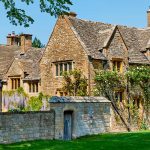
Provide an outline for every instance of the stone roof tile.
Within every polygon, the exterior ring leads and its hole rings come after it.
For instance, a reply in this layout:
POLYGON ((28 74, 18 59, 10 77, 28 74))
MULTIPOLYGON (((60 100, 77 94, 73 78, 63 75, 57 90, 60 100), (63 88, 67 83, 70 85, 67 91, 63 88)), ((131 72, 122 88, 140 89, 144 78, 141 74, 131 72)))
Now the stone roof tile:
POLYGON ((18 55, 20 51, 20 47, 18 46, 14 46, 0 45, 0 78, 2 79, 4 74, 6 73, 13 61, 16 55, 18 55))
POLYGON ((39 64, 40 60, 43 55, 45 49, 43 48, 33 48, 33 47, 29 49, 26 53, 23 54, 22 55, 20 46, 14 46, 0 45, 0 79, 3 79, 4 76, 7 72, 9 68, 14 60, 14 59, 18 59, 17 60, 19 64, 23 70, 25 72, 29 75, 24 79, 28 80, 32 80, 41 78, 40 77, 39 64))
MULTIPOLYGON (((115 25, 107 24, 99 22, 95 22, 84 20, 78 19, 74 17, 68 17, 74 29, 77 33, 81 40, 84 44, 90 56, 95 59, 107 59, 100 51, 107 43, 109 38, 111 35, 115 27, 115 25)), ((148 42, 150 38, 150 29, 139 29, 137 28, 124 26, 118 25, 118 28, 126 44, 129 51, 129 55, 130 63, 143 63, 148 64, 150 63, 148 59, 146 57, 141 51, 146 48, 148 42)))

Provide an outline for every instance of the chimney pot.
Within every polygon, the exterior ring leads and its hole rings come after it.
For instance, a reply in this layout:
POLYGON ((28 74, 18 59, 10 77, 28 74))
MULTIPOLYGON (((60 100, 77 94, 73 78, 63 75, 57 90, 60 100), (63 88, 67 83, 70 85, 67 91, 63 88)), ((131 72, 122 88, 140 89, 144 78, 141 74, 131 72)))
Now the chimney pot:
POLYGON ((15 35, 15 31, 12 31, 12 35, 15 35))

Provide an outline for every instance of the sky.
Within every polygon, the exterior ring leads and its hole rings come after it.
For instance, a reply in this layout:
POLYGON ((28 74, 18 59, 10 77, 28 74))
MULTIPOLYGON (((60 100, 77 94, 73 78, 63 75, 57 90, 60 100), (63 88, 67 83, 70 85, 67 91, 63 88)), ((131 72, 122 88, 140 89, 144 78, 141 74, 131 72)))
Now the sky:
MULTIPOLYGON (((77 18, 79 18, 94 21, 102 22, 106 23, 124 25, 132 27, 136 27, 143 28, 147 26, 147 14, 146 12, 149 8, 150 4, 150 0, 72 0, 73 4, 74 5, 70 7, 71 11, 76 12, 77 14, 77 18)), ((35 21, 33 25, 32 23, 29 28, 25 28, 22 26, 15 26, 11 24, 6 16, 6 11, 3 6, 1 2, 0 3, 0 9, 1 7, 0 16, 0 44, 6 44, 6 36, 13 31, 17 34, 21 33, 32 34, 34 39, 35 36, 40 39, 42 43, 46 45, 54 27, 57 18, 53 17, 48 14, 44 13, 41 13, 39 7, 39 3, 35 0, 35 3, 29 6, 27 6, 18 2, 17 1, 17 6, 23 9, 25 9, 28 15, 32 16, 35 21)))

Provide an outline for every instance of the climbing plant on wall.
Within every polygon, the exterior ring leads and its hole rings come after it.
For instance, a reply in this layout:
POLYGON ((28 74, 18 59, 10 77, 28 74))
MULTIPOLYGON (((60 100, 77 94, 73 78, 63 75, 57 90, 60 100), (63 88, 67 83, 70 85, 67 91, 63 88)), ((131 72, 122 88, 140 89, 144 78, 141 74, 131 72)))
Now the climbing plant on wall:
POLYGON ((63 73, 63 78, 64 80, 63 84, 63 88, 62 88, 64 92, 65 92, 70 96, 86 96, 87 94, 87 89, 88 83, 87 85, 87 80, 80 70, 75 69, 74 71, 66 72, 63 73))
MULTIPOLYGON (((125 106, 128 108, 129 118, 128 117, 129 120, 128 121, 124 121, 130 123, 130 115, 130 111, 134 112, 133 118, 137 117, 139 120, 139 116, 137 116, 137 107, 135 110, 134 101, 135 96, 137 98, 138 96, 141 100, 142 98, 143 109, 146 115, 146 117, 142 116, 142 120, 141 125, 145 119, 148 120, 149 111, 150 107, 150 66, 132 66, 134 67, 130 67, 128 71, 124 74, 119 74, 118 72, 106 70, 105 71, 101 70, 96 72, 95 81, 96 84, 95 89, 95 94, 98 95, 102 95, 108 98, 112 103, 115 109, 118 113, 120 115, 119 111, 117 110, 120 110, 117 105, 117 103, 115 97, 115 91, 118 89, 123 88, 126 90, 127 94, 125 101, 127 102, 125 106), (135 114, 136 112, 136 116, 135 114)), ((125 120, 124 118, 121 119, 125 120)))
POLYGON ((118 115, 123 123, 129 132, 130 130, 130 128, 127 123, 125 118, 123 116, 119 110, 119 107, 118 107, 115 95, 115 91, 119 89, 122 89, 126 87, 126 84, 125 79, 123 75, 118 73, 117 71, 105 70, 98 70, 100 71, 96 71, 95 80, 96 85, 95 88, 95 95, 99 96, 103 96, 110 100, 115 111, 118 115))
POLYGON ((143 108, 144 106, 143 110, 144 110, 146 115, 146 119, 148 119, 149 112, 150 106, 150 66, 133 66, 135 67, 130 67, 129 71, 126 74, 127 79, 129 80, 130 96, 131 99, 134 99, 134 97, 139 97, 141 100, 142 98, 143 108))

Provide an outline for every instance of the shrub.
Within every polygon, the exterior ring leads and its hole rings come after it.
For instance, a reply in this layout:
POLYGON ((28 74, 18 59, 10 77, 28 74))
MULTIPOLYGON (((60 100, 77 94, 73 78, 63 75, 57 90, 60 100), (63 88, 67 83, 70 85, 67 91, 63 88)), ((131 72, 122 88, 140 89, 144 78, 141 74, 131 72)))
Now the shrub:
POLYGON ((33 97, 30 98, 27 102, 27 108, 26 106, 25 111, 37 111, 41 110, 42 106, 42 99, 38 97, 33 96, 33 97))

